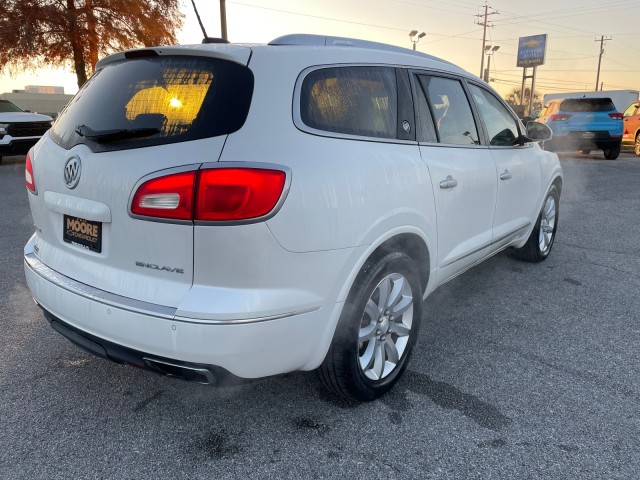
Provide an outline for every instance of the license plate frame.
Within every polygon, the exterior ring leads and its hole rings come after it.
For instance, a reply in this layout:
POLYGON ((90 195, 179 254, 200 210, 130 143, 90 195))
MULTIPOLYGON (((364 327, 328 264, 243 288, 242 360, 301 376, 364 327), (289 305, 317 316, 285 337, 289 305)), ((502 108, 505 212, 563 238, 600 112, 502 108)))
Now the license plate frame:
POLYGON ((73 244, 97 253, 101 253, 102 249, 102 223, 64 214, 63 217, 63 242, 73 244))
POLYGON ((595 132, 583 132, 582 137, 583 135, 583 138, 591 139, 596 137, 596 136, 595 132))

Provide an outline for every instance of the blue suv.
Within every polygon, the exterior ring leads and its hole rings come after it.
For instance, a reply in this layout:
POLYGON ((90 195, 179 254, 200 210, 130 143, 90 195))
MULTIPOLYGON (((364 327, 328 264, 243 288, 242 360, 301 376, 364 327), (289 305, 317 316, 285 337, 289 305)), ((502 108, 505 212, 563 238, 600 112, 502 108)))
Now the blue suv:
POLYGON ((602 150, 606 159, 613 160, 617 158, 620 153, 623 128, 622 113, 618 112, 614 104, 610 98, 568 98, 550 101, 543 109, 540 116, 536 121, 547 124, 553 132, 553 140, 545 142, 544 148, 553 151, 577 151, 587 154, 596 149, 602 150))

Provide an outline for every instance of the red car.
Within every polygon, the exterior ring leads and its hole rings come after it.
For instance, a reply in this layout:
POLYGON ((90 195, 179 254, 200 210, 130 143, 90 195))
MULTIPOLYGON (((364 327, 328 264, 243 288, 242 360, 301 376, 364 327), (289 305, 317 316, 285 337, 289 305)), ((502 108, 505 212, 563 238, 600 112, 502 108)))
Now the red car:
POLYGON ((632 146, 636 155, 640 157, 640 101, 632 103, 624 112, 623 117, 623 129, 622 146, 632 146))

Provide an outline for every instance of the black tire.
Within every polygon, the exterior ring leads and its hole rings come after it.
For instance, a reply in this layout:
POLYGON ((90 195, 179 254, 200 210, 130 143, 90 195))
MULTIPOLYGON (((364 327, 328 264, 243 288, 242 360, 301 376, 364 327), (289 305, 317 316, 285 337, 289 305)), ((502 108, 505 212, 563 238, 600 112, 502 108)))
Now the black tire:
POLYGON ((640 156, 640 133, 639 131, 636 135, 634 145, 634 153, 637 155, 635 156, 640 156))
POLYGON ((606 149, 603 151, 605 159, 609 160, 613 160, 617 159, 620 153, 621 149, 621 145, 619 143, 617 146, 606 149))
MULTIPOLYGON (((422 314, 422 297, 423 291, 419 275, 414 260, 405 253, 394 251, 368 260, 359 272, 349 294, 338 323, 331 345, 324 361, 318 369, 318 374, 323 384, 332 392, 350 401, 372 401, 390 390, 400 378, 408 363, 413 346, 417 338, 422 314), (380 305, 383 294, 382 284, 389 279, 387 292, 393 292, 401 284, 403 289, 397 302, 390 302, 391 306, 381 312, 377 310, 380 305), (407 321, 410 325, 407 335, 399 335, 394 333, 399 326, 406 327, 407 321), (370 328, 371 338, 359 343, 359 334, 370 328), (383 365, 379 380, 370 378, 374 373, 375 365, 383 365), (368 355, 372 358, 371 368, 360 366, 368 355), (411 305, 394 319, 393 310, 401 311, 400 306, 410 304, 411 305), (367 311, 370 300, 373 304, 376 322, 371 317, 371 308, 367 311), (395 349, 396 364, 389 352, 388 348, 395 349), (401 354, 396 342, 404 344, 401 354), (408 299, 402 292, 410 292, 412 297, 408 299), (376 356, 376 352, 380 352, 381 357, 376 356), (381 363, 377 363, 378 358, 382 359, 381 363), (390 348, 388 344, 396 345, 390 348), (382 328, 384 332, 379 336, 382 328)), ((389 295, 390 301, 394 295, 389 295)))
POLYGON ((578 151, 580 152, 578 153, 585 155, 586 155, 590 154, 591 150, 589 149, 582 149, 578 151))
POLYGON ((557 188, 554 184, 549 191, 543 203, 542 208, 536 221, 536 224, 524 246, 514 251, 515 256, 522 260, 530 262, 541 262, 547 258, 554 243, 558 224, 559 212, 559 193, 557 188), (547 211, 549 198, 553 199, 555 212, 554 219, 551 232, 546 232, 551 234, 549 239, 543 243, 543 239, 541 236, 541 228, 549 228, 548 219, 543 222, 543 214, 547 211))

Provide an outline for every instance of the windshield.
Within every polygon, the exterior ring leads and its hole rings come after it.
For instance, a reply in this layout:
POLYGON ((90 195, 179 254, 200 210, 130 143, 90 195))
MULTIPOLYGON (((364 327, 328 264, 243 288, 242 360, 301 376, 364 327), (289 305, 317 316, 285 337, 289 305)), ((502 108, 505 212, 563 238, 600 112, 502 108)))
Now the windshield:
POLYGON ((253 75, 247 67, 229 61, 204 57, 176 56, 149 56, 114 62, 97 71, 66 107, 50 132, 55 142, 67 149, 81 143, 86 144, 94 151, 117 150, 206 138, 231 133, 241 128, 247 116, 253 90, 253 75))
POLYGON ((0 112, 4 113, 7 112, 22 112, 24 111, 11 102, 7 100, 0 100, 0 112))

